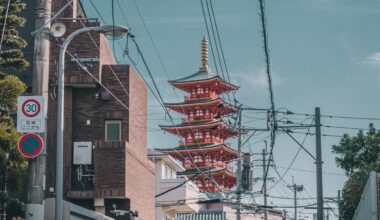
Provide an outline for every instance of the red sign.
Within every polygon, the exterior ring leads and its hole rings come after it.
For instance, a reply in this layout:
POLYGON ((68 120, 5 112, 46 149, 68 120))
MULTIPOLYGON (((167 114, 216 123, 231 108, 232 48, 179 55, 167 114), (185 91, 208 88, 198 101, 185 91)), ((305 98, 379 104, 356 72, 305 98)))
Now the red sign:
POLYGON ((25 157, 29 158, 33 158, 37 156, 42 152, 43 146, 44 144, 42 138, 38 135, 33 133, 29 133, 24 135, 19 139, 18 145, 18 149, 21 154, 25 157))
POLYGON ((33 117, 37 115, 38 115, 41 110, 41 108, 40 103, 36 100, 31 98, 24 101, 22 105, 22 112, 25 116, 29 117, 33 117))

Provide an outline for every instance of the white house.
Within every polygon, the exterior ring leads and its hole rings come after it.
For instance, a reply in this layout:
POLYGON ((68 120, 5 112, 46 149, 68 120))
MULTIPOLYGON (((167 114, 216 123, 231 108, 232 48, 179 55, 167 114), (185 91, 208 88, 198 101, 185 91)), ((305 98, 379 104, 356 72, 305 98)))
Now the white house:
POLYGON ((152 160, 155 164, 155 193, 156 197, 155 201, 156 205, 155 220, 171 220, 176 218, 177 214, 192 213, 198 212, 199 208, 198 201, 201 195, 197 186, 187 178, 182 176, 177 176, 177 173, 185 170, 176 160, 167 154, 153 150, 148 150, 148 158, 152 160))

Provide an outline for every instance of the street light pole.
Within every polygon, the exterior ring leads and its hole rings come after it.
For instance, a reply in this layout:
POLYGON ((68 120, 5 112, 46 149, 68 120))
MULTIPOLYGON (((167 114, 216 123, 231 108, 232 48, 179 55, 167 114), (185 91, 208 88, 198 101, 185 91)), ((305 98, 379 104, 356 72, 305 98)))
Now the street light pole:
POLYGON ((85 27, 77 30, 71 33, 63 42, 61 46, 59 54, 58 67, 58 97, 57 130, 57 139, 56 162, 56 188, 55 211, 55 220, 62 220, 63 190, 63 156, 64 124, 64 86, 65 88, 64 79, 65 55, 67 47, 74 37, 82 33, 87 32, 95 32, 102 33, 106 35, 111 35, 114 37, 117 35, 122 35, 129 31, 128 29, 121 26, 105 25, 103 26, 89 27, 85 27))

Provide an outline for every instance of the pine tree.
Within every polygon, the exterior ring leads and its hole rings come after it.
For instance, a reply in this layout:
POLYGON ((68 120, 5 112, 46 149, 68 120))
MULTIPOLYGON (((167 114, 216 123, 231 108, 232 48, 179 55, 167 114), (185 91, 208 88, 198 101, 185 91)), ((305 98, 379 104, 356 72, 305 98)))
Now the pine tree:
POLYGON ((5 72, 10 71, 16 71, 25 70, 29 66, 29 62, 25 59, 23 54, 22 49, 27 46, 27 42, 22 38, 19 35, 18 29, 24 27, 27 20, 17 15, 26 8, 26 4, 18 0, 4 0, 0 0, 0 35, 4 32, 4 36, 2 36, 3 41, 1 42, 0 63, 0 70, 5 72), (9 8, 8 7, 8 1, 10 1, 9 8), (7 9, 8 8, 8 14, 6 17, 7 9))

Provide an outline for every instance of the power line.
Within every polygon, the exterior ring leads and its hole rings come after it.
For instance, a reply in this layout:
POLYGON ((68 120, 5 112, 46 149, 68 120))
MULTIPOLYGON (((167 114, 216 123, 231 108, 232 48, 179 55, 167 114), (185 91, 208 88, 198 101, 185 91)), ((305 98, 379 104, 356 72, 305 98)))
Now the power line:
POLYGON ((273 156, 273 150, 276 138, 277 123, 276 118, 275 105, 273 91, 273 90, 270 67, 270 60, 269 53, 268 40, 266 26, 266 21, 265 16, 264 5, 263 0, 259 0, 260 8, 260 18, 261 22, 264 45, 264 47, 263 45, 265 55, 266 71, 267 76, 268 80, 268 84, 270 100, 271 110, 271 119, 270 123, 271 127, 271 135, 270 150, 270 154, 265 175, 264 174, 264 179, 266 179, 269 171, 270 164, 272 160, 273 156))
MULTIPOLYGON (((291 133, 302 134, 307 134, 311 136, 313 136, 316 134, 314 133, 310 133, 300 132, 287 130, 287 132, 291 133)), ((341 138, 345 136, 340 135, 330 134, 321 134, 321 136, 328 137, 337 137, 341 138)))
POLYGON ((211 28, 212 38, 210 38, 210 43, 214 38, 214 41, 216 49, 216 53, 219 63, 221 72, 224 80, 226 80, 226 77, 224 73, 224 69, 222 64, 219 52, 219 47, 216 39, 216 35, 214 30, 214 26, 213 22, 214 22, 212 19, 209 5, 207 0, 205 0, 207 10, 208 14, 208 16, 211 28))
MULTIPOLYGON (((152 37, 146 24, 142 15, 141 11, 138 6, 135 0, 134 1, 135 6, 144 25, 144 27, 149 37, 149 38, 152 43, 155 50, 156 54, 159 58, 161 64, 167 77, 169 78, 166 68, 159 54, 152 37)), ((153 77, 150 73, 147 63, 146 63, 141 50, 140 50, 136 41, 132 37, 133 42, 134 42, 139 53, 143 60, 145 67, 146 67, 150 77, 154 84, 155 84, 155 81, 153 77)), ((169 118, 172 122, 174 126, 175 125, 173 120, 172 117, 164 106, 162 106, 169 117, 169 118)), ((215 180, 211 177, 210 181, 211 179, 218 187, 218 185, 215 180)), ((159 93, 159 91, 157 85, 155 85, 155 87, 158 93, 159 93)), ((161 102, 164 103, 162 97, 159 95, 161 98, 161 102)), ((132 62, 132 60, 131 57, 128 54, 128 56, 132 62)), ((175 93, 177 97, 177 99, 179 99, 177 93, 175 93)), ((185 146, 190 156, 191 156, 186 146, 185 146)), ((191 130, 194 134, 194 132, 191 127, 191 130)), ((201 171, 198 169, 199 172, 203 172, 201 171)), ((199 145, 200 145, 199 141, 198 144, 199 145)), ((135 68, 137 68, 136 65, 135 68)), ((204 154, 203 151, 202 154, 204 154)))
MULTIPOLYGON (((279 166, 277 166, 277 168, 281 168, 284 169, 297 171, 304 172, 312 173, 316 173, 316 171, 310 170, 301 169, 295 168, 291 168, 279 166)), ((342 176, 346 176, 343 174, 336 173, 330 172, 323 172, 323 174, 328 175, 342 176)))
POLYGON ((2 45, 5 33, 6 26, 7 20, 9 9, 10 4, 10 0, 8 0, 5 14, 3 26, 2 33, 0 41, 0 54, 2 50, 2 45))
POLYGON ((223 49, 221 40, 218 27, 216 20, 216 18, 214 12, 212 0, 208 0, 210 1, 210 5, 212 14, 212 16, 214 20, 217 36, 219 43, 222 56, 222 57, 224 64, 225 69, 228 81, 229 82, 231 82, 229 72, 227 66, 226 59, 225 61, 224 51, 223 49))
POLYGON ((200 0, 203 15, 206 28, 207 34, 209 36, 210 42, 211 53, 213 58, 215 69, 218 76, 219 74, 219 73, 218 69, 217 64, 214 53, 213 45, 212 41, 210 37, 210 33, 207 20, 206 17, 205 8, 204 10, 203 0, 200 0))
MULTIPOLYGON (((380 118, 376 117, 361 117, 351 116, 333 115, 329 115, 323 114, 325 115, 321 115, 321 117, 330 118, 350 119, 359 120, 365 120, 380 121, 380 118)), ((313 114, 304 113, 300 113, 288 111, 284 112, 278 111, 278 113, 280 113, 288 115, 298 115, 309 116, 313 116, 313 114)))
POLYGON ((322 124, 321 126, 323 127, 330 128, 346 129, 353 130, 371 130, 368 128, 363 128, 351 127, 339 126, 335 126, 322 124))
MULTIPOLYGON (((161 95, 158 95, 161 97, 159 98, 156 96, 155 95, 156 98, 162 106, 162 107, 168 116, 172 124, 175 125, 174 121, 172 117, 169 112, 163 104, 164 102, 161 95)), ((157 85, 155 84, 155 80, 151 73, 147 63, 145 61, 144 63, 145 67, 147 70, 152 81, 153 81, 157 92, 159 92, 157 85)), ((132 36, 133 43, 134 42, 137 49, 139 53, 143 60, 144 61, 145 60, 141 50, 139 48, 137 43, 132 36)), ((208 178, 212 182, 214 182, 215 186, 219 187, 218 183, 217 183, 213 177, 209 175, 208 178)), ((186 145, 184 145, 187 152, 190 157, 192 158, 191 154, 186 145)), ((184 159, 185 159, 177 150, 176 153, 184 159)), ((200 173, 204 173, 205 172, 201 171, 197 166, 196 168, 200 173)), ((136 69, 138 73, 140 73, 137 69, 138 68, 134 65, 136 69)), ((194 135, 194 132, 191 127, 192 134, 193 133, 194 135)), ((178 129, 176 127, 177 133, 179 133, 178 129)), ((200 147, 200 144, 197 140, 197 143, 200 147)), ((145 80, 144 80, 146 83, 148 87, 150 87, 149 86, 145 80)), ((201 178, 205 181, 202 175, 201 178)), ((140 76, 144 79, 142 75, 140 74, 140 76)), ((127 55, 129 57, 130 57, 128 53, 127 55)), ((153 94, 153 90, 151 90, 153 94)), ((204 154, 203 150, 202 153, 203 154, 204 154)))
POLYGON ((178 185, 171 188, 167 190, 156 195, 155 194, 155 198, 159 197, 165 194, 178 188, 190 181, 197 176, 201 174, 199 173, 198 173, 194 175, 187 180, 178 185))

